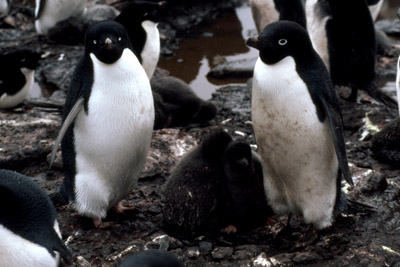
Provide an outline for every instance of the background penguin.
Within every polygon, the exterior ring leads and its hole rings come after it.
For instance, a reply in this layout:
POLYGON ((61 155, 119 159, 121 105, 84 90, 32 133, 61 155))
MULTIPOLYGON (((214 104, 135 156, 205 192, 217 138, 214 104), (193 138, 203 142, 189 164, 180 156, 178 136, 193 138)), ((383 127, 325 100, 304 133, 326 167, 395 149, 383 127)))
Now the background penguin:
POLYGON ((154 77, 150 80, 154 98, 155 106, 155 120, 154 129, 168 128, 171 127, 186 126, 189 124, 204 124, 216 117, 217 109, 216 105, 209 101, 206 101, 198 97, 194 91, 183 81, 181 79, 170 76, 165 76, 163 77, 154 77))
POLYGON ((275 212, 279 214, 292 213, 302 215, 306 223, 311 223, 319 229, 329 227, 338 213, 339 215, 346 203, 340 189, 341 173, 349 184, 353 184, 347 161, 340 108, 326 68, 323 62, 313 48, 309 37, 305 29, 296 23, 287 21, 280 21, 267 25, 259 36, 248 40, 247 44, 261 51, 254 70, 252 97, 252 116, 255 135, 263 165, 264 185, 268 202, 275 212))
POLYGON ((261 32, 264 27, 269 24, 276 21, 281 20, 288 20, 293 21, 298 23, 305 28, 307 24, 306 19, 305 8, 302 0, 250 0, 250 5, 253 18, 258 32, 261 32))
MULTIPOLYGON (((400 118, 398 117, 384 126, 379 132, 372 137, 371 141, 371 149, 373 152, 375 157, 380 161, 391 165, 396 168, 400 168, 400 118)), ((396 86, 397 98, 400 102, 400 55, 397 64, 397 69, 396 86)), ((399 115, 400 117, 400 108, 399 109, 399 115)))
POLYGON ((35 13, 35 26, 37 33, 42 34, 47 34, 48 30, 55 26, 57 22, 62 21, 71 17, 78 17, 82 16, 85 12, 86 4, 86 0, 36 0, 35 13))
POLYGON ((165 186, 164 193, 164 200, 163 215, 166 228, 175 234, 180 236, 189 237, 200 232, 216 211, 218 200, 217 192, 220 190, 219 185, 223 172, 222 162, 226 148, 232 140, 231 136, 220 128, 204 137, 204 140, 194 149, 186 154, 176 165, 172 171, 165 186))
MULTIPOLYGON (((352 1, 340 0, 329 0, 325 1, 317 0, 306 0, 307 26, 311 39, 316 50, 323 60, 330 71, 333 85, 349 86, 352 90, 348 100, 356 102, 358 89, 364 90, 372 97, 378 101, 392 108, 397 107, 397 102, 379 90, 374 82, 375 76, 376 42, 374 26, 370 11, 365 0, 356 0, 352 1)), ((378 0, 370 0, 367 4, 376 4, 378 0)))
POLYGON ((157 26, 160 13, 167 3, 164 1, 156 3, 144 1, 135 1, 123 9, 120 14, 115 20, 125 26, 132 44, 133 50, 139 60, 142 64, 150 80, 151 76, 152 77, 158 62, 160 51, 160 38, 157 26))
POLYGON ((263 178, 261 160, 258 154, 252 151, 248 143, 241 141, 232 141, 229 145, 225 152, 223 163, 224 171, 225 175, 222 187, 226 190, 227 200, 223 215, 227 223, 232 224, 240 230, 248 230, 260 226, 265 225, 268 217, 273 215, 271 209, 267 203, 263 182, 263 178))
POLYGON ((147 250, 127 257, 123 261, 118 267, 184 267, 183 263, 173 254, 165 251, 156 250, 150 249, 152 250, 147 250))
POLYGON ((56 217, 56 211, 47 194, 28 177, 8 170, 0 170, 0 245, 0 266, 17 266, 21 267, 42 266, 58 266, 60 257, 68 264, 72 264, 72 255, 62 240, 56 217))
POLYGON ((0 0, 0 15, 7 15, 10 10, 12 3, 12 1, 10 0, 0 0))
POLYGON ((20 49, 0 55, 0 109, 13 108, 22 102, 28 94, 33 84, 34 78, 34 70, 38 65, 41 54, 27 49, 20 49))
POLYGON ((105 217, 109 208, 114 207, 119 211, 124 208, 118 202, 131 192, 145 163, 151 140, 154 120, 154 105, 149 81, 143 68, 132 51, 127 33, 122 25, 114 21, 105 21, 96 24, 88 29, 85 39, 85 51, 84 55, 76 67, 68 93, 64 109, 63 124, 53 150, 51 161, 53 161, 58 144, 62 138, 62 152, 65 178, 58 194, 53 196, 54 200, 63 204, 67 201, 72 201, 77 211, 82 215, 93 218, 95 226, 101 226, 101 219, 105 217))

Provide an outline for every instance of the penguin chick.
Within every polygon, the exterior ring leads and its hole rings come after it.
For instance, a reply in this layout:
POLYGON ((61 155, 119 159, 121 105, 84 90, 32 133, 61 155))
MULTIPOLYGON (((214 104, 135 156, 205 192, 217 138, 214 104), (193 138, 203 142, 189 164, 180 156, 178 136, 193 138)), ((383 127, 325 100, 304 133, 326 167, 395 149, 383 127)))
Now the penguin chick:
POLYGON ((305 8, 302 0, 250 0, 250 5, 253 18, 258 32, 261 32, 264 27, 269 24, 276 21, 281 20, 288 20, 293 21, 298 23, 306 29, 306 19, 305 8))
POLYGON ((166 228, 180 236, 191 236, 200 232, 205 225, 214 214, 217 206, 218 198, 217 194, 220 180, 223 175, 223 171, 222 162, 226 148, 232 139, 230 135, 221 129, 219 129, 205 136, 203 141, 195 148, 184 156, 176 165, 172 171, 165 186, 164 193, 164 201, 163 214, 166 228))
POLYGON ((10 267, 15 266, 24 267, 39 266, 50 267, 59 265, 60 257, 68 264, 72 264, 72 255, 61 238, 61 235, 56 217, 56 210, 44 190, 35 184, 30 178, 15 172, 4 170, 0 170, 0 237, 0 266, 10 267))
POLYGON ((150 145, 154 120, 154 105, 149 81, 143 68, 133 52, 125 28, 116 21, 103 21, 94 25, 87 30, 85 41, 85 52, 75 69, 64 107, 63 124, 53 150, 51 160, 53 162, 58 145, 62 139, 62 153, 65 177, 58 194, 51 196, 59 204, 65 204, 70 200, 79 214, 92 218, 96 226, 100 224, 110 208, 114 206, 120 208, 119 202, 130 193, 135 186, 141 171, 145 163, 150 145))
POLYGON ((322 60, 314 50, 307 32, 297 23, 286 21, 279 21, 266 26, 258 37, 251 38, 247 41, 248 45, 259 50, 259 57, 256 63, 254 71, 252 94, 252 119, 256 139, 263 165, 264 185, 268 202, 274 211, 279 214, 293 213, 303 216, 306 223, 311 223, 319 229, 331 226, 337 213, 344 206, 345 200, 342 196, 340 186, 341 172, 349 184, 353 184, 347 160, 343 131, 341 111, 327 70, 322 60))
POLYGON ((152 92, 154 96, 156 113, 154 129, 157 129, 173 127, 186 126, 191 123, 198 124, 204 124, 216 117, 217 109, 216 105, 209 101, 206 101, 197 96, 195 92, 183 81, 175 77, 169 76, 167 77, 155 77, 151 79, 152 92))
POLYGON ((118 267, 184 267, 183 263, 173 254, 165 251, 155 250, 151 249, 126 257, 123 261, 118 267))
POLYGON ((3 62, 0 66, 0 109, 5 109, 12 108, 23 102, 23 101, 29 93, 34 81, 34 70, 38 65, 41 55, 40 53, 27 49, 19 49, 17 50, 0 55, 0 62, 3 62))
POLYGON ((324 1, 314 0, 306 1, 307 24, 307 28, 314 46, 320 56, 321 56, 330 72, 331 78, 334 85, 350 87, 352 91, 347 100, 355 102, 357 99, 357 94, 359 89, 363 90, 376 100, 392 108, 397 108, 397 102, 389 96, 377 88, 375 83, 376 45, 376 35, 374 25, 368 5, 376 4, 378 0, 369 0, 371 1, 359 0, 350 1, 342 0, 328 0, 324 1))
POLYGON ((160 49, 160 38, 157 26, 161 12, 167 4, 163 1, 157 3, 145 1, 134 1, 122 10, 120 14, 114 20, 124 25, 127 31, 135 54, 143 66, 147 74, 149 79, 152 77, 159 59, 160 49))
POLYGON ((272 215, 272 211, 267 202, 263 182, 263 178, 261 160, 257 153, 252 151, 250 147, 246 142, 238 141, 232 141, 229 145, 225 152, 223 164, 225 174, 223 186, 227 193, 227 207, 224 213, 228 223, 246 230, 261 226, 265 224, 268 217, 272 215))
POLYGON ((35 13, 35 27, 37 33, 46 35, 49 30, 53 27, 59 22, 67 19, 71 17, 81 17, 85 13, 86 5, 87 0, 36 0, 35 13))

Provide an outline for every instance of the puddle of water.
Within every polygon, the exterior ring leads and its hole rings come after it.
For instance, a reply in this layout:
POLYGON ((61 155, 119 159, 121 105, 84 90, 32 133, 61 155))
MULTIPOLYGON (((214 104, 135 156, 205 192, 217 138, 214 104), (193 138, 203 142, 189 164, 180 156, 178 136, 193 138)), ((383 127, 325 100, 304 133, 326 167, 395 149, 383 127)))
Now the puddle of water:
POLYGON ((189 84, 198 95, 204 99, 210 99, 213 92, 220 86, 235 83, 246 83, 247 78, 234 78, 218 79, 205 77, 209 70, 225 60, 234 60, 242 58, 256 57, 258 55, 257 51, 246 46, 245 41, 247 38, 256 34, 255 26, 251 15, 250 6, 244 6, 238 8, 234 11, 226 13, 216 20, 210 25, 200 30, 198 36, 184 40, 180 43, 179 48, 174 56, 160 59, 158 66, 169 71, 171 75, 180 78, 189 84))

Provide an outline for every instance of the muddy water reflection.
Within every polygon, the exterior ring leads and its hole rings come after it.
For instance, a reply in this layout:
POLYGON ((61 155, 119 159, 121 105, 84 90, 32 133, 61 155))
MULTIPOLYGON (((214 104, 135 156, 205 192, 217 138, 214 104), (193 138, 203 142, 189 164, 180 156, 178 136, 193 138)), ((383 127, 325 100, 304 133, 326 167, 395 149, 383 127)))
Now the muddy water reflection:
POLYGON ((179 49, 174 56, 167 58, 160 59, 159 67, 169 70, 172 75, 180 78, 189 83, 199 96, 204 99, 209 99, 216 88, 223 84, 238 83, 245 83, 247 79, 214 79, 205 77, 209 70, 225 60, 229 60, 246 57, 256 57, 257 54, 255 50, 251 50, 245 45, 245 41, 248 37, 256 34, 254 23, 252 19, 250 9, 247 5, 236 9, 236 11, 228 12, 215 21, 210 25, 200 30, 198 36, 193 38, 187 39, 180 43, 179 49))

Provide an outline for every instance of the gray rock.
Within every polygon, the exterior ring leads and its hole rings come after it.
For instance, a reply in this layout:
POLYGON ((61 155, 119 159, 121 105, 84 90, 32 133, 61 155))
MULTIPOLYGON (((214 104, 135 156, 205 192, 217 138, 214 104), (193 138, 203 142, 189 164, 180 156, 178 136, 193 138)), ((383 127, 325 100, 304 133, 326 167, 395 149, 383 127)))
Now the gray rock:
POLYGON ((211 254, 213 259, 218 260, 222 260, 227 258, 231 256, 233 252, 233 248, 231 247, 218 247, 214 249, 211 254))
POLYGON ((200 251, 199 247, 190 247, 186 252, 187 256, 191 259, 197 259, 200 255, 200 251))
POLYGON ((203 255, 209 255, 207 254, 211 253, 212 249, 212 243, 204 241, 200 241, 202 242, 199 242, 200 250, 203 255))
POLYGON ((298 253, 293 259, 293 262, 297 264, 305 264, 310 263, 314 261, 321 260, 322 258, 320 255, 314 252, 300 252, 302 253, 298 253))
POLYGON ((395 36, 400 36, 400 20, 398 19, 393 19, 391 20, 381 20, 376 22, 375 25, 378 29, 386 33, 387 34, 395 36))
POLYGON ((245 59, 241 59, 234 61, 229 61, 216 66, 212 69, 210 71, 207 75, 209 77, 217 78, 234 77, 250 77, 253 75, 253 71, 257 58, 243 58, 245 59))

